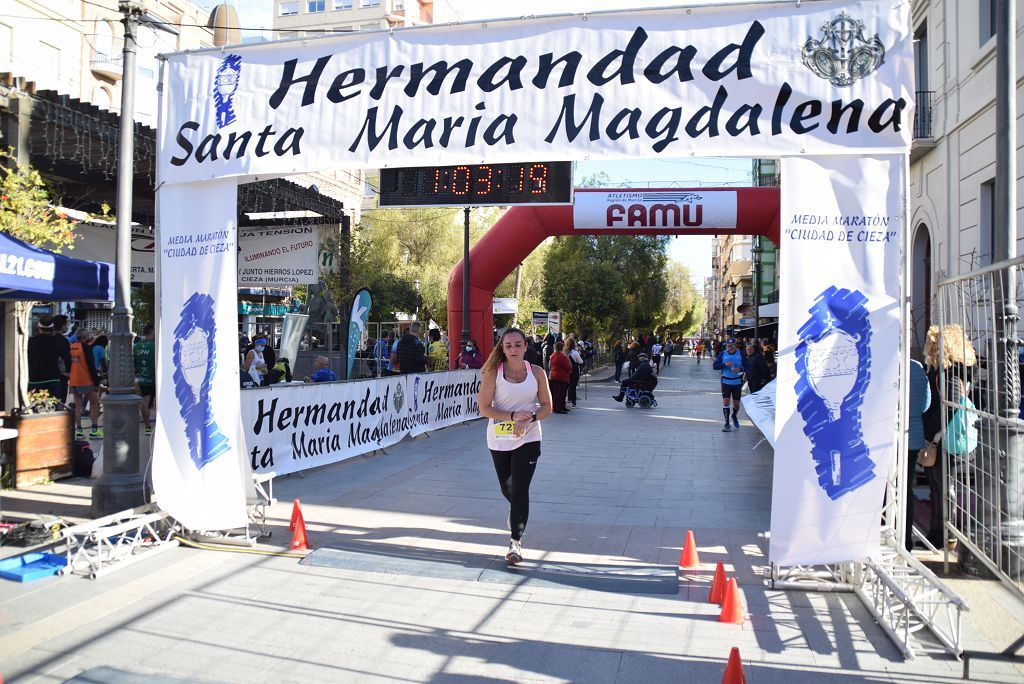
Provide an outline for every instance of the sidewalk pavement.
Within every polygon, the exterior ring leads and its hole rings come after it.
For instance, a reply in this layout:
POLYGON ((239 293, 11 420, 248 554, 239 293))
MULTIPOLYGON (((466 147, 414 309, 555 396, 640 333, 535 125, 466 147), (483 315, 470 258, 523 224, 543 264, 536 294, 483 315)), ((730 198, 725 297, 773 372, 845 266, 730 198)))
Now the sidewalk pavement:
MULTIPOLYGON (((961 664, 942 654, 906 662, 853 594, 770 591, 762 584, 767 572, 764 532, 769 526, 772 454, 748 420, 738 432, 722 433, 717 376, 708 364, 678 356, 661 372, 657 409, 626 408, 610 399, 615 383, 590 381, 576 411, 544 421, 544 447, 531 492, 531 513, 523 551, 532 568, 504 572, 507 506, 499 493, 479 421, 397 444, 384 455, 364 457, 279 480, 274 489, 280 502, 271 512, 275 543, 285 545, 292 498, 300 498, 313 549, 335 548, 367 561, 338 568, 304 565, 290 558, 178 548, 95 581, 74 577, 0 586, 0 671, 8 682, 60 682, 88 671, 91 681, 125 681, 131 675, 211 682, 444 681, 719 682, 732 646, 740 647, 748 682, 959 682, 961 664), (670 594, 650 593, 639 581, 619 590, 597 590, 586 581, 613 565, 623 573, 674 570, 687 528, 696 533, 703 569, 683 577, 670 594), (703 601, 717 560, 739 581, 749 618, 743 626, 718 623, 718 608, 703 601), (559 571, 531 579, 538 562, 559 571)), ((973 604, 963 629, 966 648, 998 651, 1024 631, 1024 608, 996 582, 951 581, 973 604)), ((1024 669, 979 660, 971 664, 975 681, 1020 682, 1024 669)))

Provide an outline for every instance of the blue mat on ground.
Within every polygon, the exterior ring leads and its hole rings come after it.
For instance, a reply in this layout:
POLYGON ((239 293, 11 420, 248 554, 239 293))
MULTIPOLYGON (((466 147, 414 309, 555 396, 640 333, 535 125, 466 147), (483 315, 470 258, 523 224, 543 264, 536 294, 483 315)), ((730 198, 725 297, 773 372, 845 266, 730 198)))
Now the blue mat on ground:
POLYGON ((672 595, 678 593, 677 572, 675 566, 635 566, 534 561, 526 561, 517 566, 508 566, 504 559, 430 550, 353 550, 333 548, 320 548, 311 553, 299 563, 308 566, 358 571, 511 585, 534 588, 569 588, 623 594, 661 594, 672 595))

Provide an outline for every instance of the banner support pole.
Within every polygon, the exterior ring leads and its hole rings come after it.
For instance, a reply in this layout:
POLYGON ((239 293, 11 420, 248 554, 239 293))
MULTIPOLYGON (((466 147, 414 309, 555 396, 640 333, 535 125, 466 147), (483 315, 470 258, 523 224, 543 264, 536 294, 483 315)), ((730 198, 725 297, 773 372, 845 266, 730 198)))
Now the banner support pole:
POLYGON ((469 290, 470 269, 469 264, 470 224, 470 207, 465 207, 464 212, 464 230, 463 243, 464 251, 463 267, 462 328, 461 338, 463 349, 468 342, 470 337, 469 290))

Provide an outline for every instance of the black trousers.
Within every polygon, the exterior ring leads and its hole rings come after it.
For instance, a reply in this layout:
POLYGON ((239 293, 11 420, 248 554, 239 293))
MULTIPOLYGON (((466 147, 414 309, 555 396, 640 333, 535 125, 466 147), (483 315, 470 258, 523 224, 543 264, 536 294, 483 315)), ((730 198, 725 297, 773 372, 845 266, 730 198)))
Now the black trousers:
POLYGON ((566 394, 568 387, 568 383, 564 381, 551 379, 549 382, 552 398, 553 410, 557 412, 566 410, 566 394))
POLYGON ((568 402, 574 406, 577 402, 577 387, 580 379, 580 375, 573 374, 568 385, 567 396, 568 402))
POLYGON ((522 538, 529 516, 529 489, 540 454, 540 441, 526 443, 515 450, 507 451, 490 450, 502 494, 510 504, 510 530, 512 539, 518 540, 522 538))

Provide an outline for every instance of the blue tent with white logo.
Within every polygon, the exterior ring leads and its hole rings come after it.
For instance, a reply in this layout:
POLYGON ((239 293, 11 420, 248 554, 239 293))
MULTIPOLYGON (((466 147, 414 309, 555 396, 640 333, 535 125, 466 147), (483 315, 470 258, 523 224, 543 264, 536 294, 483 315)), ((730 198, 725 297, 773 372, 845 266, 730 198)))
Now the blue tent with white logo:
POLYGON ((115 269, 113 264, 72 258, 29 245, 0 231, 0 300, 80 301, 114 301, 114 275, 115 269))

